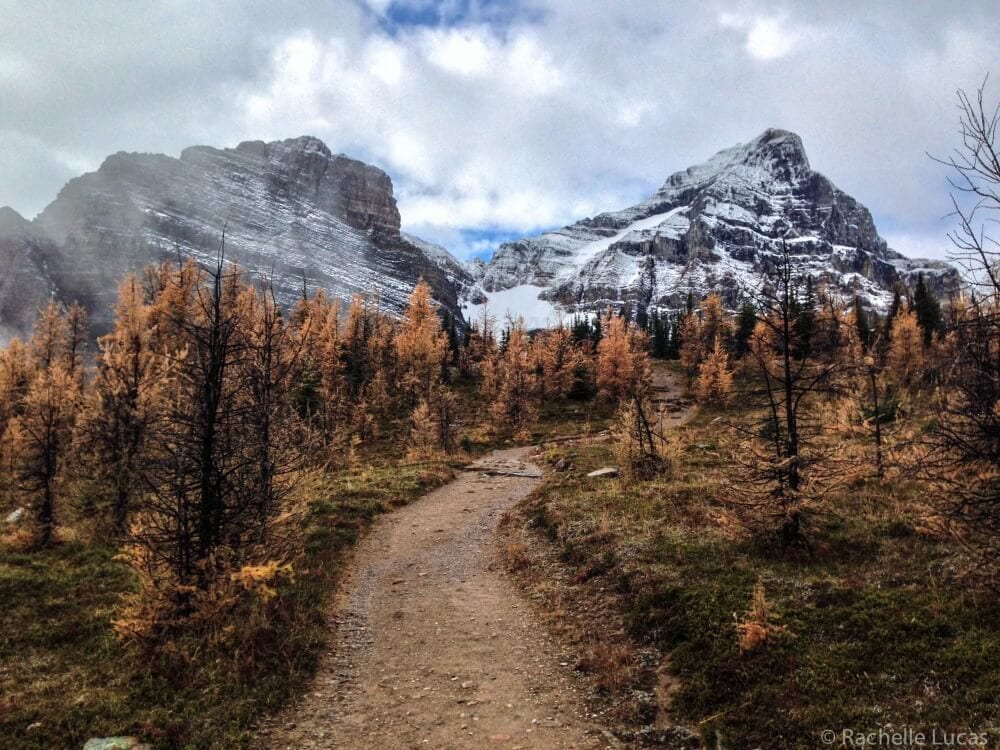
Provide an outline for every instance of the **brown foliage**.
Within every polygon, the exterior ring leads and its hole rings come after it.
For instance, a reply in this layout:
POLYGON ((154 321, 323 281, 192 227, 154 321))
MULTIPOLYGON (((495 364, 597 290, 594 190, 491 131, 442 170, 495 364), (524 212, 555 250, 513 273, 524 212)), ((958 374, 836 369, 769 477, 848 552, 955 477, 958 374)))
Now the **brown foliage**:
POLYGON ((395 347, 398 358, 397 363, 399 370, 399 385, 411 402, 429 398, 434 388, 440 383, 448 355, 447 338, 441 327, 441 322, 433 305, 430 286, 421 280, 412 292, 395 338, 395 347))
POLYGON ((648 343, 646 335, 634 325, 617 316, 608 308, 602 323, 603 336, 597 347, 597 384, 599 396, 609 402, 616 404, 645 394, 649 384, 649 366, 648 343))
POLYGON ((697 393, 699 400, 705 403, 716 403, 725 404, 730 400, 732 393, 733 375, 729 365, 728 353, 721 347, 720 340, 716 338, 713 348, 702 361, 698 369, 697 393))
POLYGON ((518 320, 511 323, 505 350, 489 360, 484 373, 484 391, 492 397, 490 408, 494 431, 499 435, 518 437, 525 436, 536 412, 535 403, 538 380, 533 364, 531 343, 522 321, 518 320))

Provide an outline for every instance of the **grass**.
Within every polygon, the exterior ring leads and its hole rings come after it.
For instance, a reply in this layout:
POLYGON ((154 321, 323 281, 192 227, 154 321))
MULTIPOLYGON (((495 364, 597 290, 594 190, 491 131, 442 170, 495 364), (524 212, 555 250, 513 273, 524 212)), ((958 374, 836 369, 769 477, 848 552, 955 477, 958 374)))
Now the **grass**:
POLYGON ((1000 603, 994 593, 956 582, 953 545, 920 532, 918 520, 906 512, 921 489, 901 478, 885 483, 859 479, 831 500, 836 512, 812 530, 814 554, 782 555, 776 546, 748 538, 725 522, 726 467, 719 453, 719 427, 710 423, 716 414, 703 413, 680 431, 681 449, 672 476, 628 485, 612 480, 586 478, 585 472, 614 462, 608 444, 550 449, 546 460, 571 459, 573 472, 554 474, 519 508, 521 522, 552 544, 568 570, 567 585, 581 588, 596 580, 614 596, 635 646, 652 644, 669 654, 671 672, 680 680, 667 709, 673 719, 697 731, 708 748, 816 748, 824 729, 876 730, 886 724, 918 730, 991 731, 993 743, 1000 735, 1000 603), (744 655, 739 648, 735 617, 745 617, 756 582, 761 581, 779 629, 767 645, 744 655))
MULTIPOLYGON (((398 437, 406 432, 397 425, 374 445, 366 446, 357 464, 325 475, 310 471, 300 487, 309 507, 300 530, 303 550, 294 562, 295 578, 282 584, 268 627, 252 631, 239 621, 241 654, 190 639, 177 645, 195 656, 179 668, 160 659, 154 664, 127 650, 110 626, 120 610, 123 596, 137 586, 128 566, 116 559, 117 547, 72 528, 62 530, 73 540, 43 551, 20 553, 0 545, 0 744, 4 750, 80 747, 93 736, 136 735, 162 748, 236 748, 250 746, 255 721, 292 701, 305 687, 328 637, 326 612, 351 548, 377 516, 415 499, 450 479, 460 458, 414 463, 399 458, 405 450, 398 437)), ((611 413, 592 402, 546 403, 531 436, 534 441, 606 426, 611 413)), ((457 383, 462 411, 463 446, 472 456, 503 445, 485 429, 485 414, 473 383, 457 383)))
POLYGON ((309 479, 311 501, 303 525, 304 553, 295 563, 295 580, 282 588, 272 624, 258 648, 265 656, 248 665, 234 654, 214 653, 207 646, 183 674, 170 676, 150 667, 124 648, 110 627, 123 594, 134 586, 129 569, 115 559, 116 549, 106 544, 71 542, 42 552, 14 553, 4 549, 0 564, 0 733, 4 750, 81 747, 92 736, 137 735, 162 748, 235 748, 249 746, 255 720, 292 700, 304 687, 328 635, 324 613, 351 546, 378 515, 408 502, 449 480, 453 472, 447 461, 408 465, 384 458, 374 463, 309 479))

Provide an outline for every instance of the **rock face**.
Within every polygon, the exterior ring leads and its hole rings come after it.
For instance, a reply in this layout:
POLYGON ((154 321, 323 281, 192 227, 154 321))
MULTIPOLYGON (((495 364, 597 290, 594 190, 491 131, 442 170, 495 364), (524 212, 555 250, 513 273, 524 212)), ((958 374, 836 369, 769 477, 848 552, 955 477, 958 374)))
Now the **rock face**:
POLYGON ((96 171, 71 180, 35 221, 28 223, 8 209, 0 213, 0 256, 20 277, 0 283, 0 323, 22 333, 40 301, 53 294, 66 301, 78 300, 87 307, 96 333, 108 328, 118 283, 124 274, 155 261, 189 254, 204 263, 214 263, 225 231, 225 255, 251 272, 272 276, 279 299, 287 304, 301 294, 303 283, 345 298, 356 292, 378 298, 384 307, 398 312, 421 275, 432 285, 436 299, 457 313, 457 290, 471 280, 464 267, 442 249, 402 235, 390 177, 381 170, 342 155, 334 155, 319 139, 307 136, 278 142, 247 141, 230 150, 199 146, 186 149, 179 158, 150 154, 114 154, 96 171))
MULTIPOLYGON (((720 291, 734 305, 742 288, 759 286, 773 269, 783 241, 787 242, 802 273, 846 296, 858 295, 874 308, 885 309, 898 282, 912 285, 920 271, 940 293, 956 286, 959 280, 954 267, 939 261, 911 260, 888 248, 877 232, 870 211, 810 167, 800 137, 784 130, 768 130, 747 144, 723 150, 707 162, 672 175, 653 197, 631 208, 586 219, 559 230, 502 245, 489 263, 478 272, 478 287, 469 289, 468 313, 483 297, 501 303, 515 296, 523 307, 526 296, 535 298, 540 309, 591 310, 621 302, 677 309, 692 291, 696 299, 709 290, 720 291)), ((504 311, 491 304, 492 313, 502 315, 504 311)))
POLYGON ((10 208, 4 207, 0 209, 0 285, 0 345, 8 339, 29 329, 38 308, 45 303, 55 288, 47 272, 44 258, 52 251, 52 245, 31 224, 10 208))

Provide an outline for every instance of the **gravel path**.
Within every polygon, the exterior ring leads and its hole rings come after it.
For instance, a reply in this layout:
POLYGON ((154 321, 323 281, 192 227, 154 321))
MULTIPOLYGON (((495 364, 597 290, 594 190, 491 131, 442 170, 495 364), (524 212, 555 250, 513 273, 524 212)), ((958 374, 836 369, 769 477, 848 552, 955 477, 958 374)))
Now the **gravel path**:
POLYGON ((451 483, 380 520, 358 546, 352 574, 343 589, 337 608, 337 634, 309 693, 294 708, 271 721, 261 732, 259 746, 269 748, 603 748, 617 744, 588 718, 584 698, 586 686, 501 570, 492 541, 501 515, 531 490, 541 474, 527 459, 530 448, 499 451, 473 465, 451 483))

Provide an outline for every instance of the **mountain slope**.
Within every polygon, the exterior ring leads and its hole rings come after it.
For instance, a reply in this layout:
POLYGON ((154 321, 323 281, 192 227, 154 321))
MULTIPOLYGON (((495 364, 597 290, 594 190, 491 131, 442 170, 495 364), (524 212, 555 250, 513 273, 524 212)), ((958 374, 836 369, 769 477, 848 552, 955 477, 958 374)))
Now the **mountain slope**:
MULTIPOLYGON (((423 244, 400 234, 400 218, 389 177, 379 169, 341 155, 333 155, 319 139, 307 136, 278 142, 243 142, 234 149, 188 148, 177 158, 153 154, 114 154, 95 172, 73 179, 32 223, 21 221, 20 229, 0 227, 0 249, 25 246, 12 240, 18 231, 33 236, 34 257, 22 250, 16 266, 40 277, 52 292, 67 301, 78 300, 88 308, 97 332, 107 328, 119 278, 153 261, 187 254, 207 263, 214 262, 225 230, 225 256, 253 272, 272 275, 280 301, 288 303, 301 293, 303 283, 345 298, 356 292, 377 297, 386 308, 400 310, 417 279, 422 276, 432 285, 437 300, 457 312, 457 289, 470 281, 465 268, 439 247, 430 252, 423 244)), ((0 290, 0 321, 21 330, 29 301, 0 290), (4 312, 8 308, 20 310, 20 317, 4 312)))
MULTIPOLYGON (((498 315, 510 298, 536 318, 562 310, 592 310, 614 302, 678 309, 691 291, 698 296, 712 289, 722 292, 734 304, 742 288, 759 285, 773 268, 783 240, 791 247, 801 272, 847 296, 859 295, 875 308, 886 308, 896 283, 911 284, 920 271, 941 291, 958 284, 957 271, 944 262, 911 260, 889 249, 877 232, 870 211, 811 168, 798 135, 770 129, 751 142, 721 151, 707 162, 672 175, 654 196, 633 207, 585 219, 559 230, 502 245, 479 274, 479 286, 498 315)), ((474 312, 477 300, 470 295, 466 314, 474 312)))

